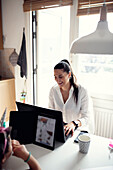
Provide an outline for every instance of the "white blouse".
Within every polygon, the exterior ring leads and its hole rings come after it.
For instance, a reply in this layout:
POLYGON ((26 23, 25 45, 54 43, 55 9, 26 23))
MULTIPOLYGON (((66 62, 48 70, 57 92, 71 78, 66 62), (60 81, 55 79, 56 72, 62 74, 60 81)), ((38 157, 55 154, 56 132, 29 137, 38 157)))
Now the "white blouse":
POLYGON ((85 88, 80 85, 78 87, 78 100, 76 104, 76 101, 74 99, 73 92, 74 90, 73 85, 71 88, 69 92, 69 96, 66 102, 67 103, 64 103, 62 95, 60 89, 58 85, 56 85, 52 87, 49 94, 49 108, 50 108, 61 111, 63 114, 63 121, 69 123, 74 120, 74 121, 79 120, 81 121, 82 126, 86 126, 88 122, 89 117, 89 113, 88 106, 89 100, 88 96, 87 91, 85 88))

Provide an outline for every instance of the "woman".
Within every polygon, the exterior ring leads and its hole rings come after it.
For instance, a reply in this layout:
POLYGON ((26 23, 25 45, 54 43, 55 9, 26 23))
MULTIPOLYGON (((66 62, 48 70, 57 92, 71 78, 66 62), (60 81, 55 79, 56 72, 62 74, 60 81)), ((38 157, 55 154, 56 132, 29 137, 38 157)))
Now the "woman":
POLYGON ((2 168, 2 164, 11 156, 12 151, 13 151, 13 155, 22 159, 29 165, 30 169, 35 170, 41 170, 41 169, 36 159, 32 156, 30 152, 28 152, 25 146, 26 145, 22 145, 16 140, 12 140, 11 142, 10 133, 11 129, 9 126, 8 128, 0 127, 0 169, 2 168))
POLYGON ((49 108, 60 110, 63 114, 63 119, 64 123, 68 123, 64 126, 65 133, 68 135, 72 130, 72 136, 73 136, 75 128, 81 127, 82 126, 86 126, 88 123, 89 116, 88 105, 88 95, 86 90, 81 85, 77 85, 76 80, 76 78, 73 73, 69 63, 68 60, 63 60, 57 64, 54 68, 54 76, 57 83, 57 85, 53 86, 50 91, 49 98, 49 108))

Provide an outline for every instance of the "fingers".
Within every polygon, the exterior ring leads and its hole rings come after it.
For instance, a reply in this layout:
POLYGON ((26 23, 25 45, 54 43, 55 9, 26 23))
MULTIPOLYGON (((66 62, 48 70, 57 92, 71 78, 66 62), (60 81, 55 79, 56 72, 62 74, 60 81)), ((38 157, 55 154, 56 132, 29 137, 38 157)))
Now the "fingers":
POLYGON ((71 128, 68 128, 68 129, 65 134, 66 134, 67 137, 71 131, 71 128))
POLYGON ((71 132, 71 128, 67 126, 65 128, 64 126, 64 131, 66 136, 69 136, 67 135, 71 132))
POLYGON ((12 143, 13 153, 16 148, 20 148, 21 145, 20 145, 19 141, 15 140, 12 140, 12 143))
POLYGON ((75 135, 74 134, 73 128, 72 130, 71 128, 67 131, 66 131, 65 135, 68 136, 71 131, 71 136, 75 135))
POLYGON ((74 133, 74 128, 73 124, 70 123, 64 126, 65 135, 66 135, 67 137, 72 130, 72 137, 74 133))
POLYGON ((19 157, 21 157, 19 156, 23 153, 24 147, 24 145, 14 145, 13 148, 13 155, 19 157))
POLYGON ((12 145, 13 155, 15 155, 15 151, 17 151, 21 150, 22 145, 20 145, 19 141, 15 140, 12 140, 12 145))
POLYGON ((12 140, 12 145, 20 145, 19 141, 15 140, 12 140))

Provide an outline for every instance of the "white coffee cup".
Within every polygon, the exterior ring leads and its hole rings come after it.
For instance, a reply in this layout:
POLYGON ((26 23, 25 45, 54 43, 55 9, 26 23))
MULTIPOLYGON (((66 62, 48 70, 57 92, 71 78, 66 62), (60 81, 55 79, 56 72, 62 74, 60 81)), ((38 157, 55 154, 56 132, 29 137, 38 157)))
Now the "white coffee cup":
POLYGON ((89 149, 90 141, 90 137, 87 135, 81 135, 78 137, 79 147, 79 151, 82 153, 87 153, 89 149))

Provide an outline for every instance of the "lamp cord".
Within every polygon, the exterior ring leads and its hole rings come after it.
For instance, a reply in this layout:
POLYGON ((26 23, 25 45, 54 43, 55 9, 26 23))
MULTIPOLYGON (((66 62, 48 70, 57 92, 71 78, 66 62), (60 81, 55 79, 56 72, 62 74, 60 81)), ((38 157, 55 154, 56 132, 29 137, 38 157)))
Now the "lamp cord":
POLYGON ((88 6, 87 16, 90 12, 90 0, 89 1, 89 8, 88 6))
POLYGON ((60 0, 60 6, 62 6, 62 0, 60 0))

